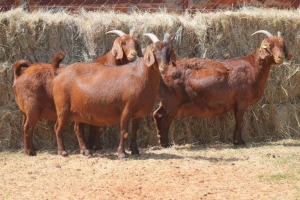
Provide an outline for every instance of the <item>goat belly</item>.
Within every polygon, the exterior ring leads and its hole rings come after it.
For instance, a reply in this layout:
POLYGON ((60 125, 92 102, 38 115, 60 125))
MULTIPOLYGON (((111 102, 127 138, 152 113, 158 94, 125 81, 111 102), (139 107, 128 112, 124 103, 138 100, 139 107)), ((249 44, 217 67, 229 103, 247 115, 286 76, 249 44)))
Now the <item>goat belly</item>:
POLYGON ((120 120, 120 116, 116 116, 115 118, 100 118, 99 116, 91 115, 86 115, 82 114, 78 115, 79 114, 73 114, 71 118, 72 121, 74 121, 89 124, 99 126, 104 126, 109 125, 118 124, 120 120))
POLYGON ((209 118, 221 115, 229 111, 231 108, 229 107, 224 104, 217 104, 212 107, 204 104, 197 104, 199 105, 192 103, 188 103, 181 106, 176 115, 178 117, 187 117, 187 116, 203 118, 209 118))
POLYGON ((73 105, 72 109, 71 110, 71 120, 74 121, 91 124, 94 125, 108 125, 115 124, 119 123, 121 115, 121 113, 119 109, 114 106, 110 106, 110 104, 105 104, 103 105, 99 104, 95 105, 89 104, 90 105, 86 105, 82 108, 83 107, 73 105))

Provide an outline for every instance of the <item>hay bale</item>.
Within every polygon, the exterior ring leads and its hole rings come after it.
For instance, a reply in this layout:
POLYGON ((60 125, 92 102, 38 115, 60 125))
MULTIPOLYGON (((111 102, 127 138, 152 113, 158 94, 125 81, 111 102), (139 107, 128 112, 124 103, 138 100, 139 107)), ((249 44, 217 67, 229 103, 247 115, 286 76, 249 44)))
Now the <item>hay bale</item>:
POLYGON ((7 109, 3 107, 0 107, 0 149, 3 150, 16 149, 21 147, 22 140, 22 136, 20 128, 22 127, 20 125, 22 121, 22 118, 19 111, 17 110, 13 110, 7 109))
MULTIPOLYGON (((134 12, 127 14, 110 11, 104 12, 87 12, 83 10, 76 13, 71 13, 64 11, 56 12, 37 10, 31 13, 16 9, 0 13, 0 103, 2 116, 0 126, 1 149, 22 147, 21 116, 15 103, 13 92, 11 87, 13 78, 12 63, 25 58, 35 62, 49 62, 57 51, 61 50, 66 52, 66 57, 62 63, 66 64, 81 61, 91 61, 109 51, 116 35, 104 35, 108 30, 119 29, 127 32, 134 28, 143 50, 150 41, 141 35, 147 32, 151 32, 162 38, 165 32, 176 33, 175 47, 179 58, 188 57, 198 57, 219 59, 243 56, 252 52, 258 47, 265 36, 261 35, 250 36, 253 32, 259 29, 266 29, 273 33, 281 31, 289 50, 294 56, 291 62, 272 68, 267 83, 265 94, 258 104, 249 108, 244 118, 244 137, 246 141, 259 141, 300 136, 299 114, 300 102, 300 75, 299 64, 300 60, 299 49, 300 12, 296 10, 286 10, 247 8, 243 8, 237 11, 225 11, 206 13, 197 12, 192 16, 187 13, 180 15, 163 11, 155 13, 134 12)), ((171 139, 175 144, 194 143, 208 143, 216 141, 231 142, 235 123, 232 112, 222 116, 210 119, 183 118, 175 120, 171 127, 170 133, 171 139)), ((38 149, 56 149, 56 140, 53 131, 53 122, 41 121, 35 130, 34 142, 38 149)), ((138 141, 140 146, 157 145, 156 135, 152 116, 148 115, 142 122, 140 126, 138 141)), ((119 126, 109 126, 101 136, 103 148, 114 148, 118 145, 119 137, 119 126)), ((65 133, 66 145, 68 149, 78 149, 77 141, 72 126, 67 126, 65 133)))
POLYGON ((0 106, 4 106, 7 108, 15 108, 15 100, 12 88, 13 80, 13 70, 12 65, 13 64, 5 62, 7 63, 0 63, 0 106))

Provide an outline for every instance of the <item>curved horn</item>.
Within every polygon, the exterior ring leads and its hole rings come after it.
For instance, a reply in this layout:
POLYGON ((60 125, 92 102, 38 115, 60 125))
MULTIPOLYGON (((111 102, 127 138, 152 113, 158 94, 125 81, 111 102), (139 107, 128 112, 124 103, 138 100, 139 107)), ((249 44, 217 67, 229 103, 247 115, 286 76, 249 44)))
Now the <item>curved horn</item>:
POLYGON ((152 41, 154 43, 158 41, 159 41, 159 40, 156 35, 155 35, 151 33, 144 33, 146 34, 142 34, 149 37, 152 41))
POLYGON ((133 35, 135 31, 134 29, 130 29, 130 31, 129 35, 133 36, 133 35))
POLYGON ((255 32, 250 36, 252 36, 258 33, 262 33, 266 35, 268 37, 273 37, 273 35, 269 32, 265 30, 259 30, 255 32))
POLYGON ((281 37, 281 33, 282 32, 278 31, 278 37, 281 37))
POLYGON ((122 36, 126 34, 122 31, 118 30, 112 30, 105 33, 106 34, 112 33, 116 34, 121 37, 122 36))

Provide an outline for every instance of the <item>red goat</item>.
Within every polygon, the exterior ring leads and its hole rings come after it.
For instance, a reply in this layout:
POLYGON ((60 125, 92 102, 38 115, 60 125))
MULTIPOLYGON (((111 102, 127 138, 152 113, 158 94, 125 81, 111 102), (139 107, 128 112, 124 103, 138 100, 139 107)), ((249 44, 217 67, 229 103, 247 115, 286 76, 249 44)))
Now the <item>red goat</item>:
POLYGON ((57 75, 53 80, 53 95, 58 117, 55 128, 58 146, 58 154, 65 155, 65 151, 62 138, 62 130, 65 124, 71 121, 78 123, 84 123, 101 126, 120 123, 120 142, 118 150, 118 157, 121 158, 127 157, 124 147, 124 141, 128 135, 128 129, 130 121, 132 120, 132 135, 130 147, 132 154, 140 154, 136 142, 137 132, 139 123, 142 118, 151 112, 158 96, 159 88, 159 83, 161 76, 160 72, 163 73, 169 65, 170 60, 174 59, 174 52, 170 44, 170 38, 166 33, 164 41, 159 41, 155 35, 151 34, 146 34, 154 43, 147 46, 145 56, 141 59, 131 64, 115 67, 101 67, 101 65, 93 63, 77 63, 73 64, 57 75))
POLYGON ((24 136, 24 143, 25 153, 31 156, 36 155, 36 151, 33 142, 33 130, 39 119, 44 118, 42 119, 56 120, 55 106, 53 101, 52 92, 51 82, 54 77, 53 69, 57 68, 64 57, 63 53, 59 51, 53 59, 51 64, 43 63, 38 63, 30 64, 30 62, 26 60, 21 60, 14 64, 14 81, 13 85, 14 93, 16 98, 16 102, 19 108, 23 115, 23 120, 22 124, 24 136), (21 68, 27 68, 25 70, 21 68))
POLYGON ((109 31, 105 34, 112 33, 117 34, 119 37, 115 39, 112 49, 106 54, 96 60, 96 63, 107 65, 113 65, 111 66, 122 65, 127 64, 127 63, 135 61, 137 57, 143 57, 143 55, 139 44, 137 40, 134 36, 133 34, 133 30, 130 31, 130 34, 126 34, 123 32, 119 30, 111 30, 113 31, 109 31))
MULTIPOLYGON (((14 82, 13 86, 17 104, 23 115, 23 123, 24 143, 25 153, 32 156, 37 154, 33 142, 33 130, 39 119, 45 119, 55 121, 57 117, 52 94, 52 79, 54 78, 53 69, 57 68, 65 55, 61 52, 56 56, 52 62, 52 65, 44 63, 40 63, 30 64, 29 61, 23 60, 17 62, 14 66, 14 82)), ((131 35, 126 34, 118 30, 114 30, 106 33, 114 33, 120 36, 115 39, 112 50, 102 57, 97 60, 100 63, 111 65, 126 64, 130 61, 135 60, 137 56, 142 56, 140 47, 136 39, 131 35)), ((84 143, 79 141, 81 151, 84 155, 88 155, 89 152, 86 148, 84 143)), ((74 126, 75 132, 80 131, 82 127, 75 124, 74 126)), ((58 68, 54 73, 58 74, 65 68, 58 68)))
POLYGON ((243 119, 244 113, 248 106, 256 103, 263 95, 270 69, 272 64, 282 64, 286 58, 290 60, 290 56, 288 52, 283 39, 280 35, 274 36, 266 30, 261 30, 252 34, 262 33, 267 35, 268 37, 262 41, 261 46, 254 52, 241 58, 224 60, 214 60, 194 58, 177 60, 176 67, 169 67, 168 71, 162 76, 163 79, 160 84, 159 98, 161 102, 159 108, 153 113, 158 136, 160 144, 165 147, 169 146, 168 134, 171 123, 174 118, 182 116, 202 117, 211 117, 221 115, 233 109, 236 123, 233 139, 234 145, 241 145, 245 144, 242 135, 243 119))
MULTIPOLYGON (((113 30, 108 32, 105 34, 112 33, 117 34, 119 37, 115 39, 112 49, 106 54, 96 60, 96 63, 105 65, 110 66, 115 66, 127 64, 136 60, 137 57, 143 57, 143 55, 139 44, 137 40, 134 36, 134 31, 132 30, 131 29, 129 34, 125 34, 125 33, 119 30, 113 30)), ((100 139, 101 131, 103 130, 103 126, 102 128, 94 126, 90 126, 90 130, 88 140, 88 147, 94 149, 94 150, 99 149, 100 149, 100 139)), ((77 125, 75 124, 75 129, 83 130, 83 127, 76 127, 77 125)))

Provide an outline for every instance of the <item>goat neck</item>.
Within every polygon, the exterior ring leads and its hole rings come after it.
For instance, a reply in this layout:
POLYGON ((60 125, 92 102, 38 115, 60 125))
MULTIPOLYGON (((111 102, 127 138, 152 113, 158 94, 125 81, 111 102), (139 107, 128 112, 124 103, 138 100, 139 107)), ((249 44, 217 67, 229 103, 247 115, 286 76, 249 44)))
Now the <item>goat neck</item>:
POLYGON ((146 65, 143 61, 143 59, 139 59, 141 60, 136 61, 136 64, 131 66, 136 69, 133 70, 132 78, 136 79, 139 83, 135 84, 138 88, 136 88, 136 91, 144 91, 145 95, 149 96, 151 93, 154 97, 158 95, 159 88, 159 84, 161 75, 158 69, 158 65, 157 62, 153 63, 150 67, 146 65))
POLYGON ((112 65, 114 66, 119 65, 126 64, 129 62, 121 62, 118 60, 114 58, 116 57, 112 56, 112 51, 109 51, 108 53, 101 57, 96 60, 96 64, 97 63, 105 65, 112 65))
POLYGON ((273 57, 270 57, 263 59, 259 56, 260 48, 257 49, 257 50, 245 57, 250 63, 253 63, 252 67, 252 78, 253 84, 252 82, 253 88, 253 90, 257 92, 253 93, 256 95, 253 98, 253 102, 255 102, 263 95, 264 91, 270 71, 272 65, 276 64, 273 57))

